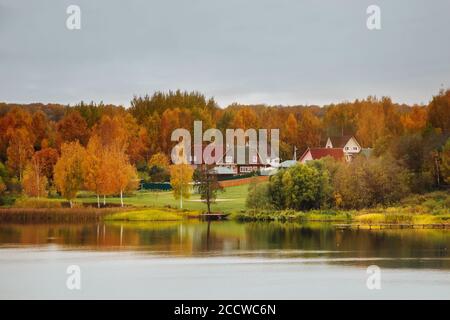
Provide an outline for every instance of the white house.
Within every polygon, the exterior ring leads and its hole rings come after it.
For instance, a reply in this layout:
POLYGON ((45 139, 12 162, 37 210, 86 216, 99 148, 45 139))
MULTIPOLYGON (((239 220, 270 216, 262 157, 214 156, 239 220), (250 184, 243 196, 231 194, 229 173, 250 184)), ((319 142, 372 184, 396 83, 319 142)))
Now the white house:
POLYGON ((325 147, 330 149, 333 148, 341 148, 345 156, 345 160, 347 161, 351 161, 354 156, 358 154, 362 151, 362 148, 354 136, 341 136, 337 137, 329 137, 327 140, 325 147))

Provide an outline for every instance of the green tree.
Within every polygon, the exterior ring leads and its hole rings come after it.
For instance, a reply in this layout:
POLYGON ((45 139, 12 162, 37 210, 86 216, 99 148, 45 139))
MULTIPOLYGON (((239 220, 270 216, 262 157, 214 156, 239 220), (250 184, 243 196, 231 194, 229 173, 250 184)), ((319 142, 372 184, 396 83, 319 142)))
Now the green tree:
POLYGON ((194 178, 198 192, 201 198, 207 205, 207 211, 209 215, 211 212, 211 204, 215 203, 217 196, 218 192, 222 192, 223 190, 217 179, 217 175, 213 171, 213 165, 207 165, 205 164, 198 167, 194 174, 194 178))
POLYGON ((442 166, 441 164, 442 170, 442 175, 445 183, 450 185, 450 138, 449 138, 446 143, 443 149, 442 154, 442 166))
POLYGON ((279 171, 275 176, 271 177, 270 182, 269 190, 272 202, 276 208, 283 209, 307 210, 321 207, 325 204, 326 200, 329 196, 330 190, 328 183, 329 178, 326 170, 320 171, 313 165, 303 165, 299 164, 288 169, 279 171))
POLYGON ((286 199, 285 194, 283 188, 283 180, 282 182, 283 174, 283 170, 280 170, 278 173, 270 177, 269 186, 268 186, 271 203, 276 209, 281 210, 285 208, 286 206, 286 199))
POLYGON ((390 157, 376 158, 367 159, 359 157, 350 163, 342 165, 335 176, 333 183, 335 192, 342 201, 341 206, 348 209, 357 209, 392 204, 404 197, 410 192, 409 183, 410 175, 407 170, 397 163, 394 158, 390 157))
POLYGON ((255 213, 259 212, 261 210, 266 210, 271 208, 270 198, 269 193, 269 183, 265 182, 259 184, 256 179, 252 179, 251 183, 249 184, 248 193, 246 200, 246 207, 250 209, 255 213))

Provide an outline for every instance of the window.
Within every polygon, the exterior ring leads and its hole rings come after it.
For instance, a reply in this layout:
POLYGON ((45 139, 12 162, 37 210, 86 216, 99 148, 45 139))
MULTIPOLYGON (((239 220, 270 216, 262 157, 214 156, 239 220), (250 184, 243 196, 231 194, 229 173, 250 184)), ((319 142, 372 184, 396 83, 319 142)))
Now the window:
POLYGON ((258 167, 252 166, 243 166, 241 167, 240 168, 240 172, 243 173, 249 173, 255 171, 257 171, 258 167))
POLYGON ((357 147, 353 147, 353 150, 357 150, 358 148, 357 147))
POLYGON ((349 150, 349 147, 345 147, 345 150, 349 150))

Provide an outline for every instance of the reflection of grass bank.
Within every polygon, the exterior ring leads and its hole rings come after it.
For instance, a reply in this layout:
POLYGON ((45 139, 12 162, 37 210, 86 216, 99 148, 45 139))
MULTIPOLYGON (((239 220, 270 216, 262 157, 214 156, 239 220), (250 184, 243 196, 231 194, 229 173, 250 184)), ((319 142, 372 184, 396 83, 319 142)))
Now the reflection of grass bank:
POLYGON ((360 211, 338 211, 332 215, 327 210, 324 214, 319 211, 309 212, 288 212, 284 211, 260 213, 256 214, 248 213, 242 213, 236 214, 232 217, 241 221, 286 221, 309 222, 356 222, 369 225, 374 224, 414 224, 418 225, 427 224, 446 224, 450 223, 450 214, 441 214, 437 215, 427 214, 406 214, 385 212, 369 213, 364 210, 360 211))
POLYGON ((439 214, 435 215, 429 214, 410 214, 387 212, 382 213, 373 213, 361 214, 354 217, 354 221, 365 224, 411 224, 415 225, 430 224, 441 224, 450 223, 450 214, 439 214))
POLYGON ((141 209, 116 213, 104 217, 104 221, 177 221, 182 220, 187 218, 191 218, 198 217, 199 212, 189 211, 181 211, 170 209, 164 209, 150 208, 148 209, 141 209))
POLYGON ((314 210, 305 212, 291 211, 270 211, 257 213, 249 211, 239 213, 234 215, 234 218, 244 221, 294 221, 305 222, 309 221, 314 222, 352 222, 369 225, 378 224, 414 224, 418 225, 429 224, 441 224, 450 223, 450 193, 441 191, 422 195, 415 195, 404 199, 396 206, 384 208, 377 208, 357 210, 314 210))
POLYGON ((48 223, 84 223, 100 221, 105 216, 117 211, 119 210, 110 208, 106 209, 86 208, 82 207, 80 208, 0 208, 0 222, 31 223, 48 223))
POLYGON ((313 222, 337 222, 350 221, 352 218, 350 213, 345 211, 321 210, 316 210, 305 212, 294 211, 286 210, 281 211, 274 211, 254 213, 255 212, 246 212, 236 213, 232 215, 232 218, 237 220, 244 221, 278 221, 285 222, 283 221, 304 222, 308 221, 313 222))
POLYGON ((388 208, 386 209, 350 211, 336 211, 330 212, 330 210, 323 211, 317 210, 308 212, 280 211, 255 213, 242 213, 236 214, 232 217, 241 221, 286 221, 309 222, 358 222, 362 224, 424 224, 429 224, 450 223, 450 213, 444 214, 424 214, 402 213, 403 210, 398 208, 388 208))

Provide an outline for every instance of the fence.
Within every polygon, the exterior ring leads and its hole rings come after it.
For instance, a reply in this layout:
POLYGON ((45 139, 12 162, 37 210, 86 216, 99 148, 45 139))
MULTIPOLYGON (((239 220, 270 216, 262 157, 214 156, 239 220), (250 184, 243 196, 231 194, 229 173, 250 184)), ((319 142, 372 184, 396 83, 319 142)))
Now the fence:
POLYGON ((140 187, 141 190, 145 190, 162 191, 168 191, 172 190, 172 188, 169 182, 154 183, 150 182, 141 182, 140 187))

